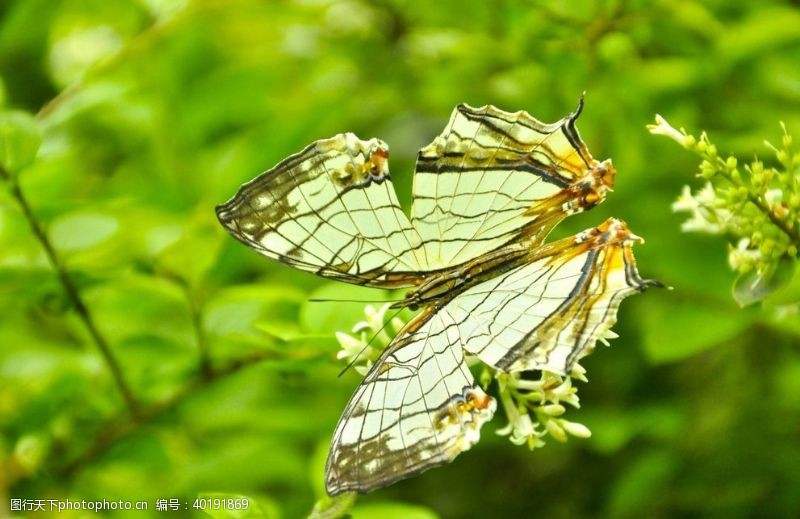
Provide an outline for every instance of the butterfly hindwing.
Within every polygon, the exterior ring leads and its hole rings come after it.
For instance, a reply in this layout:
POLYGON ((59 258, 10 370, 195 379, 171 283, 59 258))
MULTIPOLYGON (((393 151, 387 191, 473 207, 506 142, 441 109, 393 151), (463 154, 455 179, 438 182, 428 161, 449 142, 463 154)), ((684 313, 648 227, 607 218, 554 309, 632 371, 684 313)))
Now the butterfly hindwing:
POLYGON ((461 345, 462 338, 454 322, 445 314, 426 311, 413 320, 394 340, 364 379, 349 402, 336 428, 326 467, 326 487, 329 494, 334 495, 346 491, 366 492, 450 461, 478 441, 480 427, 493 416, 496 404, 476 383, 465 362, 461 345))
POLYGON ((507 372, 530 370, 545 370, 568 375, 576 361, 590 351, 598 340, 615 323, 618 306, 622 299, 658 283, 640 278, 632 252, 632 244, 639 239, 630 233, 622 221, 611 219, 594 229, 544 246, 534 252, 529 263, 475 286, 456 296, 443 309, 458 325, 464 340, 464 349, 489 365, 507 372))

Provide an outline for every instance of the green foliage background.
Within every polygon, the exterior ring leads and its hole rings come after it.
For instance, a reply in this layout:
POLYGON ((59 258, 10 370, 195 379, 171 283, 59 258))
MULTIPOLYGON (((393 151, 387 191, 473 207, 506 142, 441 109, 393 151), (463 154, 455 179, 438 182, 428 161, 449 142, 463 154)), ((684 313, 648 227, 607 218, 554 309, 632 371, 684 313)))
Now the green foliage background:
MULTIPOLYGON (((721 150, 770 158, 761 140, 780 140, 779 119, 795 132, 800 126, 800 13, 797 1, 657 0, 560 1, 285 0, 10 0, 0 3, 0 94, 5 153, 22 153, 38 130, 43 140, 34 161, 13 174, 114 358, 133 397, 127 406, 107 362, 31 228, 7 181, 0 194, 0 515, 7 513, 10 498, 145 499, 174 498, 190 501, 206 491, 250 496, 268 518, 305 515, 322 493, 322 466, 332 429, 359 377, 353 371, 339 379, 334 331, 345 331, 362 318, 363 305, 307 303, 312 294, 341 298, 386 297, 329 283, 263 259, 226 235, 214 219, 213 206, 231 196, 240 184, 313 140, 346 130, 391 144, 393 177, 407 205, 415 152, 441 130, 458 102, 527 110, 543 120, 555 120, 572 110, 584 90, 587 105, 578 127, 596 158, 612 157, 618 170, 616 189, 601 207, 567 221, 556 234, 573 233, 617 215, 648 242, 636 250, 641 272, 675 287, 626 300, 616 329, 622 337, 584 361, 591 382, 581 386, 583 408, 567 415, 591 427, 594 437, 529 452, 493 434, 503 417, 486 427, 480 444, 452 464, 358 499, 353 517, 540 517, 800 516, 800 318, 776 319, 764 308, 740 309, 732 302, 724 239, 684 234, 669 207, 683 185, 694 181, 695 159, 671 142, 650 136, 644 128, 657 112, 692 131, 707 128, 721 150)), ((797 301, 800 285, 796 279, 775 303, 797 301)))

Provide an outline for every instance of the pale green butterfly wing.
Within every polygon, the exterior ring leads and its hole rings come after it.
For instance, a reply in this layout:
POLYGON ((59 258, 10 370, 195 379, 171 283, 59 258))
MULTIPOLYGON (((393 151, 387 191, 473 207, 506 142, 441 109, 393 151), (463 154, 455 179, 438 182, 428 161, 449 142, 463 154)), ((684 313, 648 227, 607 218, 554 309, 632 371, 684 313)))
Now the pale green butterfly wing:
POLYGON ((421 239, 400 207, 387 169, 388 147, 378 139, 363 141, 350 133, 315 142, 243 186, 230 201, 217 207, 218 218, 233 236, 262 254, 302 270, 352 283, 387 287, 412 285, 419 271, 426 269, 421 239))
POLYGON ((549 231, 566 216, 591 207, 602 201, 606 192, 613 184, 614 170, 609 161, 599 162, 591 156, 574 126, 582 107, 582 100, 576 111, 554 124, 542 123, 524 111, 509 113, 492 106, 473 108, 463 104, 456 107, 446 128, 434 141, 419 152, 413 186, 412 222, 423 242, 429 264, 445 267, 460 264, 514 241, 527 240, 532 246, 542 242, 549 231))
POLYGON ((533 252, 529 263, 476 285, 455 297, 440 311, 457 323, 463 339, 463 348, 487 364, 507 372, 527 370, 544 370, 569 375, 576 361, 592 350, 596 342, 615 323, 618 306, 623 298, 661 283, 642 279, 638 274, 631 244, 640 239, 630 233, 622 221, 611 219, 598 227, 575 236, 545 245, 533 252))
POLYGON ((401 210, 389 176, 386 144, 376 139, 363 141, 348 133, 314 143, 242 187, 232 200, 216 208, 221 223, 237 238, 260 253, 302 270, 352 283, 383 287, 418 286, 458 272, 457 266, 482 261, 483 254, 508 247, 530 252, 530 262, 479 282, 458 295, 443 294, 399 334, 358 387, 337 426, 326 468, 326 486, 330 495, 346 491, 366 492, 449 461, 477 441, 481 425, 492 416, 496 403, 477 386, 463 359, 465 351, 502 370, 546 369, 564 374, 614 322, 620 299, 653 283, 639 278, 630 248, 633 239, 619 222, 612 221, 574 239, 541 245, 546 235, 562 218, 600 203, 613 182, 614 171, 609 161, 594 161, 573 126, 581 108, 555 124, 545 125, 524 112, 507 113, 490 106, 477 109, 457 106, 445 131, 419 154, 414 183, 411 221, 401 210))
POLYGON ((620 220, 612 220, 576 236, 531 250, 527 263, 464 290, 438 310, 431 306, 401 332, 373 367, 351 399, 337 427, 326 467, 326 488, 331 495, 346 491, 366 492, 448 462, 478 440, 480 426, 491 418, 497 404, 477 386, 462 357, 464 351, 503 371, 546 370, 567 375, 576 361, 592 349, 595 343, 614 324, 621 299, 659 283, 639 277, 631 248, 636 239, 620 220))
POLYGON ((417 316, 395 339, 372 368, 351 398, 336 428, 326 466, 326 489, 331 496, 346 491, 367 492, 448 462, 478 441, 481 426, 492 417, 497 404, 475 382, 464 360, 461 344, 463 339, 454 323, 447 314, 435 313, 430 309, 417 316))
POLYGON ((609 161, 600 163, 590 156, 574 125, 581 108, 554 124, 543 124, 525 112, 508 113, 488 105, 478 110, 459 104, 442 134, 420 151, 414 180, 411 222, 400 207, 388 172, 388 146, 377 138, 365 142, 348 133, 315 142, 242 187, 235 197, 216 209, 221 223, 239 240, 267 256, 306 271, 352 283, 388 287, 416 285, 425 273, 458 265, 514 241, 525 241, 531 246, 536 246, 563 217, 600 203, 613 182, 614 171, 609 161))

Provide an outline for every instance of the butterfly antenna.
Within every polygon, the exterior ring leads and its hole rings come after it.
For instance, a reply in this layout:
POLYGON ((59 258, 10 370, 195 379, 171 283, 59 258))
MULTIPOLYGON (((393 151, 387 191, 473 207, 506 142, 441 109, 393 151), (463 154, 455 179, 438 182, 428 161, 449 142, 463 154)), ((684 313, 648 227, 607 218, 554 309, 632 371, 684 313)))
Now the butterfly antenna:
POLYGON ((393 303, 402 301, 402 299, 386 300, 364 300, 342 299, 313 298, 312 298, 307 300, 310 302, 320 303, 327 302, 350 303, 368 303, 379 304, 388 302, 393 303))
POLYGON ((383 325, 371 338, 353 359, 339 372, 338 377, 342 377, 347 371, 355 365, 355 363, 359 361, 366 350, 368 348, 381 332, 385 331, 387 327, 393 320, 402 310, 400 307, 388 320, 385 321, 383 325))

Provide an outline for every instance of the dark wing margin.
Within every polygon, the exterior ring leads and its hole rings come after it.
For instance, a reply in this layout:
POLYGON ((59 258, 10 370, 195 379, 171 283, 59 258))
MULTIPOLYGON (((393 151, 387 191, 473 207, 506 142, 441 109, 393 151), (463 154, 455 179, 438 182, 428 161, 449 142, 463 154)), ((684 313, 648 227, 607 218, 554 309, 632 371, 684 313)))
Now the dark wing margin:
POLYGON ((388 171, 388 146, 378 139, 363 141, 350 133, 315 142, 243 186, 232 199, 216 208, 217 216, 224 227, 236 238, 262 254, 304 271, 356 284, 386 287, 413 285, 413 273, 424 269, 424 255, 420 239, 399 204, 388 171), (392 272, 404 272, 408 274, 396 275, 392 272))
POLYGON ((481 426, 492 417, 497 404, 475 382, 464 360, 458 328, 445 314, 437 314, 430 309, 418 316, 399 334, 369 372, 352 397, 336 428, 326 466, 326 490, 332 496, 346 491, 367 492, 412 476, 433 467, 445 464, 478 441, 481 426))

